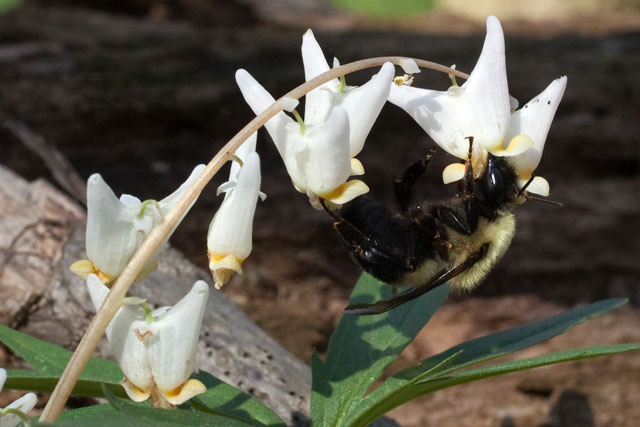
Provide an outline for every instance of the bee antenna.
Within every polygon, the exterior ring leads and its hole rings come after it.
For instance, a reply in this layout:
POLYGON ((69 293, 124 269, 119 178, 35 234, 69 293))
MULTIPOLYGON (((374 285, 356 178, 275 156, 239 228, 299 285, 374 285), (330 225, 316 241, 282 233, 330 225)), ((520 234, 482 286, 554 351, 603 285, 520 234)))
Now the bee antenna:
POLYGON ((531 200, 540 202, 560 207, 563 207, 563 204, 559 202, 550 200, 543 198, 535 196, 533 196, 527 193, 528 194, 524 194, 524 196, 527 200, 531 200))
POLYGON ((532 182, 535 176, 536 175, 532 174, 528 181, 524 184, 524 186, 520 189, 519 190, 517 194, 517 197, 519 197, 523 195, 526 189, 532 182))

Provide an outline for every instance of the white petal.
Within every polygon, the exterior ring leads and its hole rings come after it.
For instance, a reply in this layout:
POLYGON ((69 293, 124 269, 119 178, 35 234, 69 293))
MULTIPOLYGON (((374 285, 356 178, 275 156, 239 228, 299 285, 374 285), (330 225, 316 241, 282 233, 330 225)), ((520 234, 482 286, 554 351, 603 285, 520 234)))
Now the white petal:
POLYGON ((359 87, 351 89, 346 92, 340 105, 347 111, 349 117, 350 135, 350 153, 351 157, 356 156, 362 149, 366 139, 372 127, 387 99, 392 85, 392 81, 394 77, 394 66, 388 62, 383 65, 381 69, 369 82, 359 87))
POLYGON ((461 87, 453 86, 445 92, 392 85, 389 100, 409 113, 441 148, 453 155, 466 160, 468 149, 468 137, 473 136, 476 151, 482 148, 489 151, 494 147, 500 147, 508 130, 510 115, 510 98, 508 92, 504 51, 504 37, 499 21, 494 16, 487 19, 487 33, 482 52, 469 78, 461 87))
POLYGON ((294 98, 288 97, 284 96, 286 97, 282 97, 279 101, 279 104, 282 108, 284 111, 291 112, 299 105, 299 100, 294 98))
POLYGON ((87 188, 87 207, 88 211, 86 237, 86 247, 87 257, 103 272, 112 277, 118 276, 139 244, 139 237, 134 222, 137 213, 130 207, 125 206, 115 195, 99 174, 94 174, 89 178, 87 188))
MULTIPOLYGON (((361 195, 365 194, 369 191, 369 187, 361 180, 352 180, 347 182, 346 182, 338 187, 333 191, 326 195, 326 199, 335 205, 342 205, 361 195)), ((319 210, 323 209, 322 205, 315 209, 319 210)))
POLYGON ((421 72, 421 71, 414 60, 410 58, 405 58, 401 59, 399 64, 405 73, 410 74, 416 74, 421 72))
MULTIPOLYGON (((29 413, 37 403, 37 396, 33 393, 28 393, 6 407, 5 409, 16 409, 20 411, 25 414, 29 413)), ((6 414, 0 418, 0 427, 14 427, 21 423, 22 419, 18 416, 14 414, 6 414)))
MULTIPOLYGON (((305 111, 304 120, 307 125, 312 125, 324 121, 328 115, 331 107, 331 100, 339 83, 338 79, 333 79, 306 94, 305 101, 305 111)), ((322 51, 311 30, 307 30, 303 36, 302 48, 301 48, 303 63, 305 74, 305 81, 308 81, 329 70, 330 68, 322 51)))
MULTIPOLYGON (((548 181, 544 178, 539 176, 535 176, 529 185, 526 189, 527 192, 537 194, 546 197, 548 197, 550 193, 550 187, 548 181)), ((518 182, 520 188, 525 185, 527 180, 520 179, 518 182)))
MULTIPOLYGON (((242 143, 234 153, 243 163, 249 154, 256 151, 257 136, 257 132, 255 132, 248 138, 242 143)), ((231 163, 231 167, 229 177, 229 181, 233 182, 237 180, 238 172, 240 171, 241 165, 237 161, 233 160, 231 163)))
POLYGON ((206 167, 203 163, 195 167, 192 171, 190 175, 184 183, 180 185, 180 187, 168 196, 158 202, 162 211, 163 216, 167 215, 190 186, 195 182, 198 177, 206 167))
MULTIPOLYGON (((146 349, 141 339, 146 327, 144 319, 144 311, 138 306, 129 305, 120 308, 106 329, 106 335, 113 353, 127 379, 143 391, 150 391, 153 385, 152 373, 147 358, 146 349)), ((87 277, 87 286, 96 312, 100 307, 110 290, 103 284, 95 274, 87 277)))
POLYGON ((196 282, 189 293, 184 297, 161 319, 148 325, 148 329, 152 335, 145 340, 149 361, 156 384, 161 390, 170 391, 183 384, 193 371, 201 324, 208 298, 209 288, 205 281, 196 282))
MULTIPOLYGON (((261 113, 276 101, 245 69, 239 69, 236 73, 236 81, 246 102, 251 108, 256 115, 261 113)), ((285 128, 286 124, 294 121, 283 112, 279 112, 265 124, 267 130, 282 157, 284 157, 286 131, 285 128)))
POLYGON ((308 146, 308 155, 303 161, 309 191, 317 195, 322 196, 332 191, 345 182, 351 173, 351 164, 349 152, 349 120, 346 111, 340 107, 335 107, 326 122, 307 128, 308 146))
POLYGON ((28 393, 23 396, 10 404, 4 409, 8 408, 17 409, 24 413, 24 414, 28 414, 35 406, 37 402, 37 396, 33 393, 28 393))
POLYGON ((555 80, 543 91, 526 104, 525 106, 513 114, 511 120, 511 126, 507 137, 507 141, 517 135, 523 134, 528 136, 534 141, 534 147, 520 155, 510 159, 511 163, 518 172, 523 174, 525 179, 538 165, 542 155, 548 132, 557 109, 565 90, 567 82, 566 76, 555 80))
POLYGON ((443 171, 443 184, 447 184, 461 180, 464 176, 465 170, 465 165, 461 163, 454 163, 448 165, 443 171))
POLYGON ((7 372, 5 369, 1 368, 0 369, 0 392, 4 386, 5 383, 7 378, 7 372))
POLYGON ((261 182, 260 169, 260 162, 258 154, 254 152, 249 155, 239 173, 238 181, 234 189, 230 191, 211 222, 208 233, 207 242, 209 251, 221 256, 232 254, 240 260, 244 260, 250 254, 252 246, 252 225, 261 182))

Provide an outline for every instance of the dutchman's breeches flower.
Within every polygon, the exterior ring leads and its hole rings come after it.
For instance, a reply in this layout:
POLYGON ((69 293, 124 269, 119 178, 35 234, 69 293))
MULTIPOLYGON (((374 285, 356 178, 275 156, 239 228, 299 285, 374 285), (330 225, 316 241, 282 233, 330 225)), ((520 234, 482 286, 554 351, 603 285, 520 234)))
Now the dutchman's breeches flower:
MULTIPOLYGON (((377 74, 368 82, 359 88, 346 86, 344 79, 334 79, 306 94, 304 122, 298 115, 298 124, 283 112, 279 113, 270 120, 265 125, 279 152, 296 189, 308 195, 313 206, 318 209, 322 208, 320 199, 325 199, 332 205, 341 205, 368 191, 366 184, 360 180, 347 181, 349 176, 365 174, 363 166, 355 157, 362 149, 367 135, 386 101, 394 74, 394 66, 390 63, 385 63, 377 74)), ((241 69, 236 72, 236 80, 245 99, 254 112, 258 115, 274 102, 274 98, 246 71, 241 69)), ((312 32, 308 30, 303 37, 302 52, 305 74, 307 81, 329 70, 329 66, 312 32)))
MULTIPOLYGON (((7 407, 0 409, 0 427, 15 427, 26 418, 28 413, 33 409, 37 402, 37 396, 33 393, 30 392, 8 405, 7 407)), ((7 370, 0 368, 0 390, 1 392, 7 378, 7 370)))
POLYGON ((225 192, 225 197, 219 209, 212 220, 209 229, 207 239, 209 266, 214 279, 216 288, 222 287, 234 273, 242 274, 241 264, 249 255, 252 249, 252 225, 258 197, 267 197, 260 191, 261 179, 259 155, 255 152, 256 138, 255 133, 235 151, 235 158, 231 166, 229 180, 218 188, 218 193, 225 192))
MULTIPOLYGON (((305 97, 305 107, 304 124, 311 125, 326 121, 333 106, 339 105, 346 111, 349 118, 350 129, 349 136, 350 155, 353 159, 362 149, 366 139, 374 123, 387 100, 394 75, 394 66, 390 63, 385 63, 377 74, 372 77, 370 81, 359 87, 347 86, 344 79, 334 79, 311 91, 305 97)), ((301 49, 305 74, 305 80, 308 81, 329 70, 329 65, 311 30, 307 30, 303 37, 303 41, 301 49)), ((334 57, 334 66, 339 65, 338 60, 334 57)))
MULTIPOLYGON (((469 137, 473 137, 472 163, 477 177, 484 169, 488 153, 498 156, 507 157, 516 170, 521 186, 531 177, 539 162, 549 128, 566 86, 566 76, 558 79, 522 109, 513 114, 518 102, 509 96, 506 72, 504 37, 501 25, 495 15, 487 18, 487 33, 481 54, 468 80, 461 86, 453 85, 445 92, 392 84, 389 100, 409 113, 439 146, 449 153, 465 161, 468 157, 469 137)), ((448 166, 443 173, 444 183, 457 181, 464 176, 464 165, 457 163, 448 166)), ((549 184, 541 177, 535 177, 527 188, 528 192, 548 196, 549 184)))
MULTIPOLYGON (((155 407, 170 407, 181 404, 196 395, 205 392, 206 388, 200 381, 189 378, 194 368, 195 358, 201 325, 210 289, 205 281, 197 281, 189 292, 174 307, 164 307, 153 311, 142 301, 136 298, 125 299, 125 305, 120 308, 107 328, 106 333, 113 353, 125 376, 122 384, 129 397, 136 402, 146 401, 150 396, 155 407)), ((108 294, 109 290, 94 273, 87 276, 87 284, 94 307, 98 310, 108 294)))
MULTIPOLYGON (((319 198, 326 199, 335 204, 342 204, 368 191, 368 187, 360 180, 345 181, 353 174, 349 143, 349 119, 345 109, 336 105, 324 122, 309 125, 298 123, 281 111, 270 120, 265 125, 279 152, 295 188, 299 191, 308 195, 314 207, 321 209, 319 198)), ((236 79, 246 101, 256 114, 260 113, 276 100, 245 70, 237 70, 236 79)))
MULTIPOLYGON (((103 283, 110 283, 120 274, 131 257, 155 225, 163 219, 164 215, 170 211, 179 199, 202 171, 206 165, 198 165, 192 172, 188 179, 175 192, 158 202, 154 200, 141 201, 134 196, 123 194, 119 200, 99 174, 94 174, 89 178, 87 188, 87 207, 88 211, 86 235, 86 251, 88 259, 76 262, 70 267, 73 272, 86 279, 89 274, 95 273, 103 283)), ((142 270, 139 281, 156 268, 157 263, 155 255, 142 270)))

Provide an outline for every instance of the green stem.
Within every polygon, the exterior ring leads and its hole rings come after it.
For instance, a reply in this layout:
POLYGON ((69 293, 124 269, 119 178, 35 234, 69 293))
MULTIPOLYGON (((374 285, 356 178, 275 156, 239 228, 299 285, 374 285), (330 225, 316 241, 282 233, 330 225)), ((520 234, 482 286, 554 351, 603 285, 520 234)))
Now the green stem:
POLYGON ((8 414, 12 414, 17 416, 23 421, 26 426, 30 426, 29 422, 30 418, 24 413, 18 409, 14 408, 5 408, 7 409, 0 410, 0 417, 1 417, 8 414))
MULTIPOLYGON (((171 211, 166 214, 163 222, 156 225, 132 257, 120 275, 115 281, 102 305, 94 317, 70 360, 45 407, 40 420, 44 422, 53 422, 58 418, 80 375, 111 320, 122 304, 127 292, 149 259, 167 238, 207 184, 243 142, 285 107, 288 99, 299 99, 312 90, 327 82, 353 72, 383 65, 386 61, 400 66, 413 58, 394 56, 371 58, 357 61, 334 68, 300 85, 283 96, 254 118, 232 138, 222 148, 211 160, 202 172, 180 198, 171 211)), ((446 66, 425 60, 413 59, 419 67, 430 69, 448 74, 453 74, 468 79, 468 75, 446 66)))

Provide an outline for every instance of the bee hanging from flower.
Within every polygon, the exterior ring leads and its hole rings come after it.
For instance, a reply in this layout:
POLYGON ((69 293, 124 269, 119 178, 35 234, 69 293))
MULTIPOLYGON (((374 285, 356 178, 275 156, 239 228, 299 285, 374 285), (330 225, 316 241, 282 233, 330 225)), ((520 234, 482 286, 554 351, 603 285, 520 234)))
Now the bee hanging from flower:
POLYGON ((487 19, 487 35, 481 55, 468 80, 461 86, 455 84, 444 92, 409 87, 402 79, 392 85, 389 100, 407 111, 442 149, 465 161, 449 165, 443 172, 444 183, 460 181, 458 194, 447 201, 412 203, 412 188, 426 168, 431 156, 412 164, 395 183, 397 212, 393 213, 379 202, 364 196, 355 199, 338 212, 326 209, 335 219, 334 226, 345 243, 352 257, 363 269, 379 279, 396 287, 407 288, 387 301, 349 306, 344 312, 351 314, 375 314, 382 313, 413 299, 446 282, 456 289, 471 290, 480 283, 506 251, 515 233, 515 219, 512 208, 527 199, 545 200, 528 194, 549 195, 549 185, 546 180, 533 174, 540 160, 549 128, 566 86, 566 76, 555 80, 546 89, 520 110, 512 112, 518 102, 509 96, 504 51, 504 37, 499 21, 493 16, 487 19))

